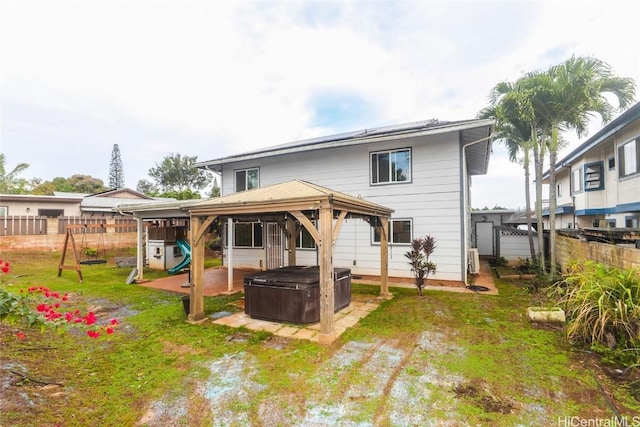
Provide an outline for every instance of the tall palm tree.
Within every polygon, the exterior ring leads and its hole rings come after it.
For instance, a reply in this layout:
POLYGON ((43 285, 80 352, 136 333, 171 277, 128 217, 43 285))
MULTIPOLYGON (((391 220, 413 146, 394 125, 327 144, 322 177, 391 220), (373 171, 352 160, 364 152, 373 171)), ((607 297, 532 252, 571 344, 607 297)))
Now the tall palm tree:
POLYGON ((0 193, 10 194, 20 187, 23 181, 17 177, 20 173, 29 167, 29 164, 25 163, 20 163, 13 168, 10 172, 7 172, 5 167, 6 161, 5 154, 0 152, 0 193))
POLYGON ((512 85, 507 82, 502 82, 495 86, 490 95, 490 99, 491 105, 481 110, 477 117, 482 118, 496 118, 496 140, 502 142, 506 148, 511 162, 519 163, 523 166, 525 178, 525 210, 527 222, 527 232, 531 258, 534 264, 537 264, 537 256, 533 240, 531 210, 530 179, 531 130, 530 126, 517 117, 509 116, 508 111, 505 110, 499 102, 501 98, 512 90, 512 85))
MULTIPOLYGON (((540 143, 546 139, 546 129, 540 128, 531 100, 538 88, 537 79, 541 78, 540 73, 534 72, 526 74, 513 83, 505 82, 500 83, 494 87, 490 94, 491 105, 496 109, 498 123, 510 123, 512 136, 517 136, 520 141, 526 142, 526 153, 532 152, 533 156, 536 190, 536 210, 538 237, 538 252, 537 257, 531 257, 537 260, 537 265, 544 269, 545 262, 543 249, 542 198, 542 167, 546 152, 544 143, 540 143)), ((530 250, 533 246, 533 238, 530 231, 530 250)), ((530 211, 530 194, 528 196, 528 211, 530 211)), ((531 230, 530 222, 528 222, 529 230, 531 230)))
POLYGON ((635 83, 633 79, 614 76, 612 69, 609 65, 598 59, 590 57, 572 57, 558 65, 552 67, 537 80, 538 86, 530 101, 539 124, 550 131, 550 138, 548 144, 550 165, 549 170, 549 210, 550 232, 550 263, 553 274, 556 264, 555 211, 557 206, 556 191, 556 162, 561 140, 559 136, 561 131, 574 130, 580 137, 586 132, 590 119, 596 114, 600 115, 603 123, 610 121, 615 111, 623 111, 629 107, 633 101, 635 92, 635 83), (613 95, 617 100, 617 108, 608 101, 604 94, 613 95))

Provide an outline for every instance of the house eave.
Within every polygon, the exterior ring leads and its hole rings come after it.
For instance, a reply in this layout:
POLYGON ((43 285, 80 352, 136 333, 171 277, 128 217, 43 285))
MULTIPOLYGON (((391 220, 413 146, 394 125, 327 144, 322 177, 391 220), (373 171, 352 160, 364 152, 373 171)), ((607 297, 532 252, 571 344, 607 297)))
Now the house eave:
POLYGON ((257 159, 281 155, 320 150, 338 147, 343 147, 406 138, 410 138, 456 132, 483 127, 492 127, 496 121, 492 119, 474 119, 462 122, 445 123, 438 126, 424 124, 418 127, 387 131, 389 132, 373 130, 334 135, 315 139, 298 141, 282 145, 270 147, 256 151, 196 163, 196 167, 210 170, 220 173, 224 164, 257 159))
MULTIPOLYGON (((578 160, 588 152, 627 126, 634 121, 640 119, 640 102, 639 102, 620 115, 565 157, 556 163, 556 171, 561 168, 571 166, 577 160, 578 160)), ((549 169, 543 173, 542 180, 543 184, 549 177, 549 169)))

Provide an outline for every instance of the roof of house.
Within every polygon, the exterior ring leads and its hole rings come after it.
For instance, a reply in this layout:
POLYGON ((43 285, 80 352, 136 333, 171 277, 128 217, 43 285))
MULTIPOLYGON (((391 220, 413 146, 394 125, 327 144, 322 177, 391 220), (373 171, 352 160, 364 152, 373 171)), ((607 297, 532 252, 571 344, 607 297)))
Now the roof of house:
POLYGON ((108 190, 103 192, 90 195, 82 199, 80 206, 82 211, 89 212, 113 212, 113 208, 122 204, 132 204, 130 203, 143 204, 156 203, 158 200, 172 202, 176 200, 172 198, 154 198, 128 188, 122 188, 120 189, 108 190))
POLYGON ((68 203, 77 203, 82 200, 83 196, 77 194, 61 196, 53 195, 43 195, 21 194, 0 194, 0 200, 5 201, 22 202, 45 202, 68 203))
MULTIPOLYGON (((223 164, 240 161, 293 153, 368 143, 382 140, 440 134, 442 133, 467 131, 468 135, 463 136, 463 142, 471 142, 483 138, 487 138, 491 133, 495 121, 491 119, 477 119, 447 122, 438 121, 434 120, 421 121, 361 130, 296 141, 255 150, 243 153, 200 162, 196 163, 196 167, 212 170, 220 173, 223 164), (483 132, 486 127, 490 128, 488 132, 483 132), (479 129, 481 132, 472 132, 479 129)), ((488 150, 477 149, 478 153, 472 157, 482 162, 480 166, 472 168, 472 173, 485 173, 488 161, 488 150)))
POLYGON ((151 200, 153 198, 142 193, 128 188, 121 188, 117 189, 112 189, 108 190, 98 193, 86 195, 88 197, 94 198, 103 197, 109 197, 113 198, 116 197, 120 198, 139 199, 147 199, 151 200))
MULTIPOLYGON (((569 166, 574 162, 582 157, 586 153, 602 143, 610 137, 624 128, 634 121, 640 119, 640 102, 638 102, 609 123, 565 157, 556 163, 556 169, 565 166, 569 166)), ((549 178, 549 169, 543 173, 543 181, 549 178)))

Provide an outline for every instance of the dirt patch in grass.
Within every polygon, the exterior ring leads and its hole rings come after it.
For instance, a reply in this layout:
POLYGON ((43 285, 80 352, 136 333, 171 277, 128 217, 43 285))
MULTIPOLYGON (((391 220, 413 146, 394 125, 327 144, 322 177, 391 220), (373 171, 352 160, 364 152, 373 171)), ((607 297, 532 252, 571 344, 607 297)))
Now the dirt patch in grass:
POLYGON ((454 391, 456 398, 463 399, 471 402, 487 413, 494 413, 492 412, 507 414, 514 412, 518 404, 511 399, 507 398, 496 398, 488 389, 487 383, 477 380, 472 381, 459 384, 454 387, 454 391))

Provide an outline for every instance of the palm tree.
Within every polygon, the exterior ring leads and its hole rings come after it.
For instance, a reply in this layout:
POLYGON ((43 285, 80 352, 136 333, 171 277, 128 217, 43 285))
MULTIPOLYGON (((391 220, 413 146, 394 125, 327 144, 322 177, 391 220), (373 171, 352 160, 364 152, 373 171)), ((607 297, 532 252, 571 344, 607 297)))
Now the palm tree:
MULTIPOLYGON (((547 130, 541 129, 534 112, 531 102, 532 95, 536 93, 537 87, 536 80, 540 78, 539 73, 529 73, 518 79, 515 83, 503 82, 495 86, 490 95, 491 108, 494 108, 498 124, 497 129, 504 128, 516 146, 521 143, 525 143, 522 151, 526 158, 523 166, 529 167, 529 152, 533 153, 534 168, 536 187, 536 210, 538 237, 538 256, 531 259, 537 260, 537 265, 544 269, 543 235, 542 212, 542 166, 546 152, 545 145, 539 142, 545 140, 547 130)), ((530 219, 528 222, 530 245, 530 250, 534 253, 530 219)), ((527 183, 526 194, 528 215, 531 207, 530 202, 529 186, 527 183)), ((516 150, 513 155, 518 155, 516 150)), ((526 175, 528 170, 524 170, 526 175)))
POLYGON ((527 223, 527 232, 531 258, 535 266, 537 263, 537 256, 533 240, 531 210, 530 181, 531 128, 528 124, 524 122, 517 117, 509 116, 509 110, 504 108, 504 104, 500 104, 499 100, 513 89, 512 85, 507 82, 502 82, 495 86, 490 95, 490 99, 491 105, 482 110, 479 114, 479 118, 496 118, 496 140, 500 141, 505 145, 511 162, 517 163, 521 163, 524 169, 525 179, 525 208, 527 223), (522 160, 518 157, 522 153, 522 160))
POLYGON ((11 171, 7 173, 5 166, 6 160, 4 153, 0 153, 0 193, 9 194, 13 193, 18 188, 22 187, 24 182, 23 180, 16 178, 20 173, 29 167, 29 164, 25 163, 20 163, 14 167, 11 171))
POLYGON ((596 114, 600 115, 603 123, 610 121, 615 111, 624 111, 632 104, 635 92, 635 83, 633 79, 614 76, 611 67, 599 59, 588 57, 573 57, 560 64, 552 67, 535 82, 538 86, 530 101, 539 125, 551 132, 548 144, 550 165, 549 170, 549 210, 550 232, 550 263, 553 274, 556 264, 555 252, 556 242, 555 236, 556 184, 556 168, 557 154, 560 147, 560 131, 573 130, 581 137, 586 131, 590 118, 596 114), (617 99, 618 107, 614 107, 604 95, 611 94, 617 99))

